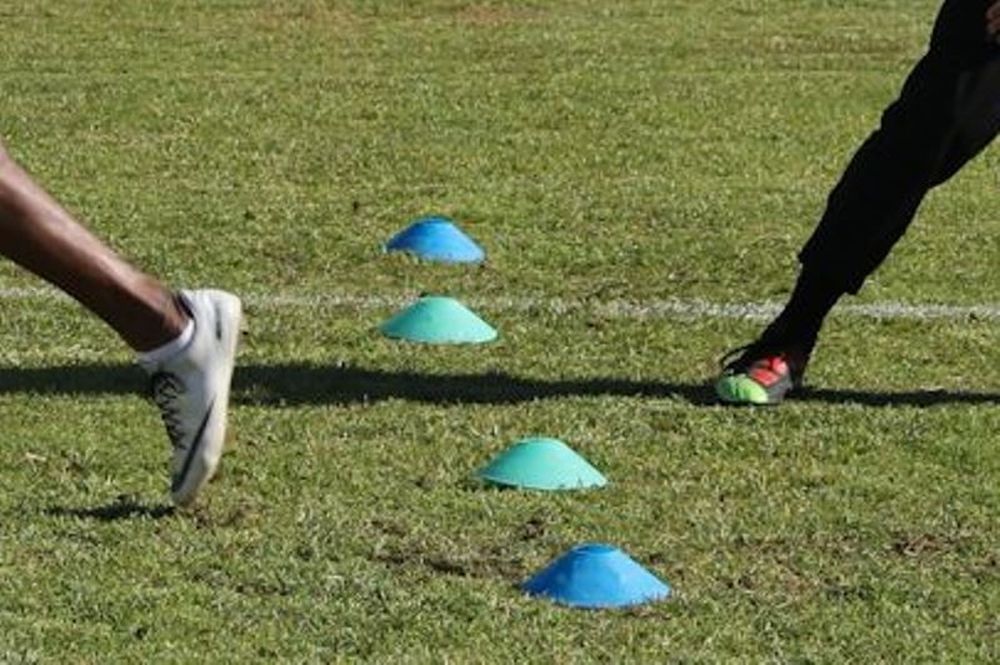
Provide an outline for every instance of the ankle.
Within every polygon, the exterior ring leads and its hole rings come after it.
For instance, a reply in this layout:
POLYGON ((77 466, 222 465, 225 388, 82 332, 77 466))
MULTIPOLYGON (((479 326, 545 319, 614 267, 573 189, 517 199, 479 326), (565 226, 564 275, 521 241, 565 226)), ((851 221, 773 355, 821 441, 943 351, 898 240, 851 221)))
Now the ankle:
POLYGON ((137 353, 137 362, 142 368, 151 373, 186 349, 194 335, 195 329, 195 323, 193 319, 189 319, 179 334, 164 343, 149 350, 137 353))
POLYGON ((768 327, 765 334, 799 347, 808 355, 815 343, 826 317, 844 292, 822 274, 803 268, 790 298, 780 314, 768 327))
POLYGON ((809 363, 812 347, 804 347, 791 345, 782 353, 783 357, 793 376, 800 378, 804 373, 809 363))
POLYGON ((816 343, 819 330, 812 326, 797 325, 796 321, 789 321, 781 316, 766 327, 759 337, 757 343, 764 347, 808 359, 816 343))
POLYGON ((177 339, 190 326, 192 318, 175 294, 155 283, 158 288, 139 293, 133 303, 133 314, 123 321, 119 318, 118 325, 113 325, 131 348, 139 354, 147 353, 159 348, 177 339))

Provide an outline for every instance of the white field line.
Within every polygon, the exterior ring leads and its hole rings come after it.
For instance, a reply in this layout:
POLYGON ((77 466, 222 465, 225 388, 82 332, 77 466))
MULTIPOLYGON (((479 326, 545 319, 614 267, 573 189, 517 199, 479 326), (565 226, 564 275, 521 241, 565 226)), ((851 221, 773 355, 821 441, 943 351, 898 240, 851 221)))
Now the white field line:
MULTIPOLYGON (((541 312, 549 314, 563 314, 582 313, 617 319, 644 319, 651 318, 768 320, 780 310, 781 304, 776 302, 716 303, 699 299, 666 299, 642 301, 550 298, 531 296, 516 297, 475 297, 464 300, 469 306, 487 312, 541 312)), ((882 302, 876 303, 838 305, 832 314, 882 320, 953 320, 972 319, 1000 321, 1000 304, 959 305, 882 302)), ((247 294, 242 296, 247 304, 266 309, 333 309, 378 310, 399 308, 413 301, 414 296, 394 295, 309 294, 278 294, 247 294)), ((61 292, 49 288, 0 288, 0 300, 51 301, 68 300, 61 292)))

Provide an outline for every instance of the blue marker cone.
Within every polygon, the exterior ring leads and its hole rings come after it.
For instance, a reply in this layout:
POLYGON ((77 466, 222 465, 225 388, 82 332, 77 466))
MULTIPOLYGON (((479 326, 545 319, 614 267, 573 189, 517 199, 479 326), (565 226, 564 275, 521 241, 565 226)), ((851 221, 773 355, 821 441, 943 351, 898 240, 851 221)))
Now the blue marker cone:
POLYGON ((546 597, 557 603, 573 607, 596 609, 626 607, 666 599, 671 593, 670 587, 648 571, 625 553, 611 546, 602 544, 584 544, 570 550, 523 584, 522 588, 528 595, 546 597))
POLYGON ((457 263, 474 263, 483 261, 486 257, 483 249, 470 238, 449 219, 445 217, 428 217, 418 220, 389 240, 385 246, 385 251, 404 251, 426 260, 457 263))
POLYGON ((395 315, 380 326, 380 331, 387 337, 422 343, 442 344, 481 343, 491 341, 497 338, 498 334, 496 330, 459 302, 451 298, 436 296, 424 296, 415 303, 395 315))
POLYGON ((585 459, 564 443, 553 438, 531 437, 518 442, 477 473, 480 478, 495 484, 529 489, 548 490, 565 490, 601 487, 607 484, 606 478, 585 459))

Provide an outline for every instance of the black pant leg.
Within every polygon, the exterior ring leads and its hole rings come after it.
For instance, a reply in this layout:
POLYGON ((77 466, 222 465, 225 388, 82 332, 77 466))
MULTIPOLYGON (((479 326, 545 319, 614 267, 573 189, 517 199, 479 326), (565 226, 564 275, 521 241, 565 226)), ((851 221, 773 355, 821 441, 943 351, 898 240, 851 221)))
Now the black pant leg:
POLYGON ((869 274, 877 268, 907 228, 928 191, 949 178, 991 142, 1000 128, 1000 48, 986 40, 984 14, 989 3, 985 0, 946 0, 936 22, 929 49, 908 77, 899 96, 883 113, 880 127, 861 145, 830 195, 823 218, 799 255, 804 270, 812 271, 841 286, 845 292, 855 293, 869 274))

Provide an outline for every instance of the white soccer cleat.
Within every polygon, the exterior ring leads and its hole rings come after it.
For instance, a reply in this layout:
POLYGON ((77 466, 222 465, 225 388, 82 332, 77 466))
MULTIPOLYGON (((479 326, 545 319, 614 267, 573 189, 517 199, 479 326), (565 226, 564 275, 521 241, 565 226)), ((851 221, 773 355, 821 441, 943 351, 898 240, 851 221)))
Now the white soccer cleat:
POLYGON ((223 452, 229 396, 242 315, 241 301, 233 294, 216 290, 179 291, 179 299, 194 321, 194 333, 188 345, 173 357, 154 367, 145 367, 151 376, 153 400, 159 408, 172 446, 171 475, 171 496, 176 505, 185 506, 191 504, 204 486, 215 474, 223 452))

